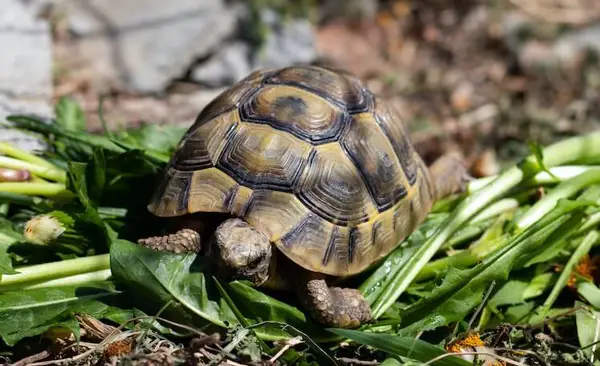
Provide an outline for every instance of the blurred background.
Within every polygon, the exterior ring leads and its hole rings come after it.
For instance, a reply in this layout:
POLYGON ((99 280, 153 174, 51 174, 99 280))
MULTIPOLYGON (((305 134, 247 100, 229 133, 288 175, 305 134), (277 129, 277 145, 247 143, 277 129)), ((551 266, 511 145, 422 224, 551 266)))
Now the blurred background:
MULTIPOLYGON (((102 97, 105 119, 113 129, 147 123, 189 125, 207 103, 229 86, 255 69, 310 63, 344 68, 360 77, 372 91, 403 109, 415 146, 428 162, 452 148, 464 152, 475 176, 494 174, 504 165, 528 153, 527 140, 546 144, 569 135, 600 129, 600 1, 596 0, 438 0, 246 0, 0 0, 0 119, 11 113, 29 113, 52 117, 54 101, 67 95, 82 103, 91 130, 101 130, 97 108, 102 97)), ((30 138, 0 129, 0 136, 31 148, 38 142, 30 138)))

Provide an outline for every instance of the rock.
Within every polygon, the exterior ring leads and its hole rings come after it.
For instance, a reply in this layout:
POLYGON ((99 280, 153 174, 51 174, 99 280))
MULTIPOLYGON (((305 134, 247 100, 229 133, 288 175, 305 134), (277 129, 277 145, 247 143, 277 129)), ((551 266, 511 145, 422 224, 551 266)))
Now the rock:
POLYGON ((307 19, 296 19, 284 20, 277 13, 270 9, 264 9, 260 14, 263 22, 268 28, 266 38, 260 48, 252 57, 251 64, 253 70, 265 68, 277 68, 297 64, 304 64, 313 62, 317 59, 316 40, 312 24, 307 19))
POLYGON ((521 66, 525 70, 534 72, 542 68, 553 67, 557 67, 563 69, 575 69, 580 66, 585 57, 586 52, 592 52, 600 56, 600 25, 595 25, 584 28, 571 30, 558 37, 555 41, 541 41, 537 39, 526 40, 520 47, 517 52, 517 57, 521 66))
POLYGON ((60 6, 62 0, 20 0, 30 14, 34 15, 38 17, 47 15, 53 11, 55 7, 60 6))
POLYGON ((267 29, 265 38, 258 49, 253 50, 248 42, 240 40, 227 45, 220 49, 206 61, 194 68, 191 75, 193 81, 211 87, 220 87, 229 86, 255 70, 269 68, 279 68, 291 65, 311 63, 317 59, 316 41, 312 25, 305 19, 298 19, 284 20, 274 11, 270 9, 263 9, 260 14, 261 20, 267 29))
POLYGON ((600 25, 596 24, 585 28, 570 31, 559 38, 554 45, 553 50, 557 58, 563 63, 568 65, 577 62, 582 53, 587 51, 591 51, 597 55, 600 55, 600 25))
POLYGON ((249 58, 250 54, 250 46, 243 42, 239 41, 228 45, 221 49, 206 62, 203 63, 193 70, 191 76, 193 81, 211 87, 218 87, 230 85, 247 76, 251 71, 251 67, 249 58))
POLYGON ((225 6, 224 0, 181 0, 175 1, 153 0, 65 0, 65 8, 70 29, 78 37, 75 41, 76 52, 82 55, 82 62, 86 64, 85 68, 94 73, 95 82, 99 80, 104 88, 119 87, 140 92, 162 92, 174 78, 182 76, 195 59, 206 56, 227 37, 234 33, 236 22, 236 11, 225 6))
MULTIPOLYGON (((37 115, 46 119, 52 116, 52 109, 50 103, 52 92, 52 57, 50 28, 46 21, 35 18, 19 0, 3 0, 2 9, 0 13, 0 45, 2 49, 2 55, 0 59, 0 120, 4 121, 7 116, 13 114, 24 114, 37 115)), ((40 149, 45 146, 41 141, 30 135, 11 130, 0 129, 0 140, 11 142, 22 148, 29 150, 40 149)))

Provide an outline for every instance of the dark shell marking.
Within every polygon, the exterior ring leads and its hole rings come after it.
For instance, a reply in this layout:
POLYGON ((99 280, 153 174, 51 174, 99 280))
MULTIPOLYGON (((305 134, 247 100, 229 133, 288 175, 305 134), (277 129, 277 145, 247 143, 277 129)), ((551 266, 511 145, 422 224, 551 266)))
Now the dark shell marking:
POLYGON ((307 269, 333 275, 350 275, 362 271, 375 261, 386 255, 423 220, 432 203, 434 193, 429 174, 421 159, 414 151, 407 132, 396 111, 367 91, 357 79, 350 75, 308 65, 253 73, 220 95, 203 110, 185 135, 168 165, 167 170, 149 205, 149 210, 157 216, 177 216, 199 211, 228 213, 242 218, 269 238, 286 256, 307 269))

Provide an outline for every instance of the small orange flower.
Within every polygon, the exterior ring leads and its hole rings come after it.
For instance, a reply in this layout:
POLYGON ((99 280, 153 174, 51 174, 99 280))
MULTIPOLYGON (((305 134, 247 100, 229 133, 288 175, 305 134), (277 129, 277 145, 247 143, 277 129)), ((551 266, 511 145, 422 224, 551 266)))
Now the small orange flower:
POLYGON ((453 353, 461 353, 466 349, 470 347, 480 347, 485 346, 485 344, 478 333, 471 333, 466 337, 462 339, 456 340, 450 343, 446 347, 446 351, 453 353))
POLYGON ((597 258, 592 258, 586 253, 581 259, 574 269, 573 273, 570 276, 567 284, 569 288, 575 289, 577 284, 577 275, 593 281, 598 268, 596 264, 597 262, 597 258))
MULTIPOLYGON (((485 346, 485 344, 478 333, 474 332, 463 338, 453 341, 446 346, 446 351, 455 354, 464 354, 459 357, 469 361, 473 361, 475 357, 473 353, 479 353, 486 352, 494 354, 494 350, 485 346)), ((493 355, 485 354, 481 354, 478 356, 479 364, 483 366, 506 366, 506 362, 496 359, 493 355)))

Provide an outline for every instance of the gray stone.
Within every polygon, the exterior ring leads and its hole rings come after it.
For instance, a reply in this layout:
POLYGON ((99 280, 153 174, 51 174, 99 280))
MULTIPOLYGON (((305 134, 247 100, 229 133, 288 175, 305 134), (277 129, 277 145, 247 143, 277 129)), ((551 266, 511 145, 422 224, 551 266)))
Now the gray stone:
POLYGON ((558 59, 565 63, 570 63, 583 52, 587 51, 591 51, 600 56, 600 24, 596 24, 585 28, 570 31, 558 39, 554 45, 553 50, 558 59))
MULTIPOLYGON (((36 19, 19 0, 2 0, 2 10, 0 14, 0 48, 2 52, 0 59, 0 120, 4 121, 7 116, 13 114, 29 114, 47 118, 52 116, 52 109, 50 103, 52 91, 52 63, 51 38, 49 26, 44 20, 36 19)), ((11 130, 0 128, 0 140, 11 142, 22 148, 30 150, 43 148, 44 144, 36 138, 30 135, 11 130)))
POLYGON ((236 22, 236 12, 226 7, 223 0, 182 0, 174 1, 152 0, 67 0, 65 6, 71 31, 78 36, 77 51, 96 76, 110 85, 142 92, 160 92, 176 77, 182 76, 192 62, 197 58, 206 56, 227 37, 234 33, 236 22))
POLYGON ((53 13, 56 7, 60 7, 62 0, 20 0, 30 14, 38 17, 46 14, 53 13))
POLYGON ((2 52, 0 59, 0 93, 20 97, 50 97, 52 90, 51 67, 52 69, 50 28, 46 22, 35 18, 16 0, 3 0, 3 5, 0 14, 0 48, 2 52))
POLYGON ((250 52, 250 46, 240 41, 227 45, 215 53, 211 58, 194 69, 191 75, 193 81, 197 82, 210 87, 218 87, 231 85, 249 74, 251 70, 249 58, 250 52))
POLYGON ((284 20, 276 13, 270 9, 266 9, 261 12, 262 21, 268 26, 268 32, 264 43, 252 59, 251 65, 254 70, 264 68, 277 68, 297 64, 304 64, 313 62, 317 59, 316 41, 313 26, 307 19, 300 19, 284 20))

